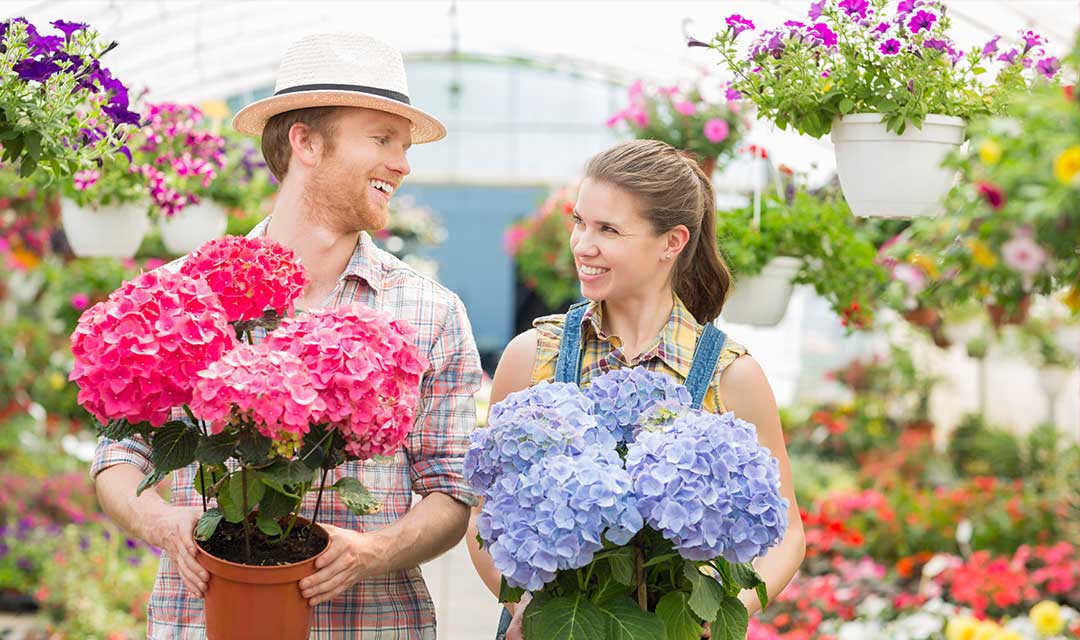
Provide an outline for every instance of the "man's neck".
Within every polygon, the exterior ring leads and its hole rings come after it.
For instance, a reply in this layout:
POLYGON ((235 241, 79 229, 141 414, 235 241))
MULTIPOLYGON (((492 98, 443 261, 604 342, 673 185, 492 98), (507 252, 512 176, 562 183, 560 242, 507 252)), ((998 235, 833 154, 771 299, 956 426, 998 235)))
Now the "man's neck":
POLYGON ((359 240, 359 232, 343 232, 319 222, 322 218, 310 210, 310 205, 298 189, 283 184, 276 200, 266 232, 266 237, 277 241, 292 249, 298 256, 308 275, 309 283, 304 295, 309 307, 321 300, 311 300, 311 295, 324 296, 330 292, 347 266, 359 240))

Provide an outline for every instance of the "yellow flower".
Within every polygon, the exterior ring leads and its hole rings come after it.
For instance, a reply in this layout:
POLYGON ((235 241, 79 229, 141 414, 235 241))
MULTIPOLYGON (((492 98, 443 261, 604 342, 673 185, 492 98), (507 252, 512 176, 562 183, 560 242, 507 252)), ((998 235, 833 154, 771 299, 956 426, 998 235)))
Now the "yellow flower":
POLYGON ((1042 601, 1035 605, 1030 612, 1030 617, 1037 632, 1045 636, 1052 636, 1060 633, 1064 626, 1064 620, 1061 615, 1060 605, 1052 601, 1042 601))
POLYGON ((1080 173, 1080 145, 1073 145, 1058 155, 1054 162, 1054 173, 1058 180, 1064 184, 1071 184, 1078 173, 1080 173))
POLYGON ((56 372, 50 374, 48 379, 49 385, 53 390, 58 391, 64 388, 66 381, 64 376, 56 372))
POLYGON ((823 91, 827 92, 832 88, 833 84, 832 80, 828 80, 823 87, 823 91))
POLYGON ((199 105, 201 110, 206 117, 215 120, 222 120, 230 115, 230 110, 225 102, 221 100, 208 100, 203 102, 199 105))
POLYGON ((972 636, 972 640, 994 640, 994 639, 1001 629, 997 623, 987 620, 977 622, 972 636))
POLYGON ((976 293, 979 298, 986 298, 990 296, 992 291, 990 287, 985 283, 979 283, 976 288, 976 293))
POLYGON ((997 263, 997 259, 994 253, 986 244, 979 240, 974 238, 967 239, 967 246, 972 255, 973 261, 978 265, 985 268, 991 268, 995 267, 997 263))
POLYGON ((932 279, 937 279, 939 272, 933 260, 929 257, 923 254, 918 253, 914 253, 907 258, 909 262, 919 267, 932 279))
POLYGON ((946 629, 946 640, 973 640, 978 621, 974 618, 970 616, 961 616, 951 619, 948 623, 946 629))
POLYGON ((1080 313, 1080 285, 1074 285, 1062 298, 1063 303, 1074 313, 1080 313))
POLYGON ((993 640, 1023 640, 1023 636, 1018 632, 1014 630, 1006 629, 1002 629, 995 635, 993 640))
POLYGON ((983 142, 979 147, 978 151, 981 161, 987 165, 994 165, 998 163, 1002 156, 1002 148, 996 141, 991 139, 983 142))

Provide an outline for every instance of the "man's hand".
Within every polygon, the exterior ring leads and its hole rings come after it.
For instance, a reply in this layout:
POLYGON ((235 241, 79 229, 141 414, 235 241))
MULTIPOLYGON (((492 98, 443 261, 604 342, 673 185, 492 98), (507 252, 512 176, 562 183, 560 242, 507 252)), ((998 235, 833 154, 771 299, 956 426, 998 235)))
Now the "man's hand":
POLYGON ((299 582, 303 597, 308 598, 312 607, 335 598, 363 578, 388 572, 388 552, 384 549, 381 539, 377 536, 344 529, 323 523, 319 523, 330 534, 329 549, 315 561, 317 572, 299 582))
POLYGON ((193 534, 195 527, 203 512, 200 507, 178 507, 166 506, 160 512, 146 518, 144 540, 166 551, 176 564, 184 584, 193 596, 203 598, 210 575, 196 560, 199 549, 195 542, 193 534))

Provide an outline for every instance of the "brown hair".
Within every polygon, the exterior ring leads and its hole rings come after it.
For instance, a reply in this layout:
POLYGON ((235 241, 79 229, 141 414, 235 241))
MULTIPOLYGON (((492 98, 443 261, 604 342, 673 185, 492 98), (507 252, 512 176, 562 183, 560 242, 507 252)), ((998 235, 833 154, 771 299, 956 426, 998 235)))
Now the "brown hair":
POLYGON ((596 155, 586 165, 585 176, 622 189, 636 197, 641 204, 641 214, 649 221, 655 234, 662 234, 682 224, 691 232, 685 249, 679 256, 674 268, 673 289, 697 320, 703 324, 711 321, 719 315, 731 283, 731 275, 717 248, 715 198, 710 179, 695 160, 666 143, 653 140, 636 140, 620 144, 596 155))
POLYGON ((272 116, 267 122, 263 130, 261 140, 261 151, 271 172, 278 181, 282 181, 287 173, 292 151, 289 139, 289 131, 294 124, 300 123, 306 125, 323 138, 326 153, 332 153, 334 149, 333 133, 342 107, 326 106, 291 110, 272 116))

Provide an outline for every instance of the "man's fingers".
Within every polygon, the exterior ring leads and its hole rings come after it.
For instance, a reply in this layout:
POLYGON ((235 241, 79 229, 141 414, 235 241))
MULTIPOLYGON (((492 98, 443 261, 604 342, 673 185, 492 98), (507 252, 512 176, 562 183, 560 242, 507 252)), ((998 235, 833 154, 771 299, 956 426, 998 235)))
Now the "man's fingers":
POLYGON ((336 561, 320 570, 311 576, 304 578, 301 582, 302 596, 309 597, 317 596, 332 588, 332 584, 337 584, 346 574, 348 567, 348 558, 344 556, 340 556, 336 561))
POLYGON ((348 575, 345 573, 338 573, 329 580, 317 586, 311 590, 311 596, 305 595, 305 597, 309 597, 311 605, 314 606, 322 602, 327 601, 333 598, 339 593, 344 590, 348 583, 348 575))

